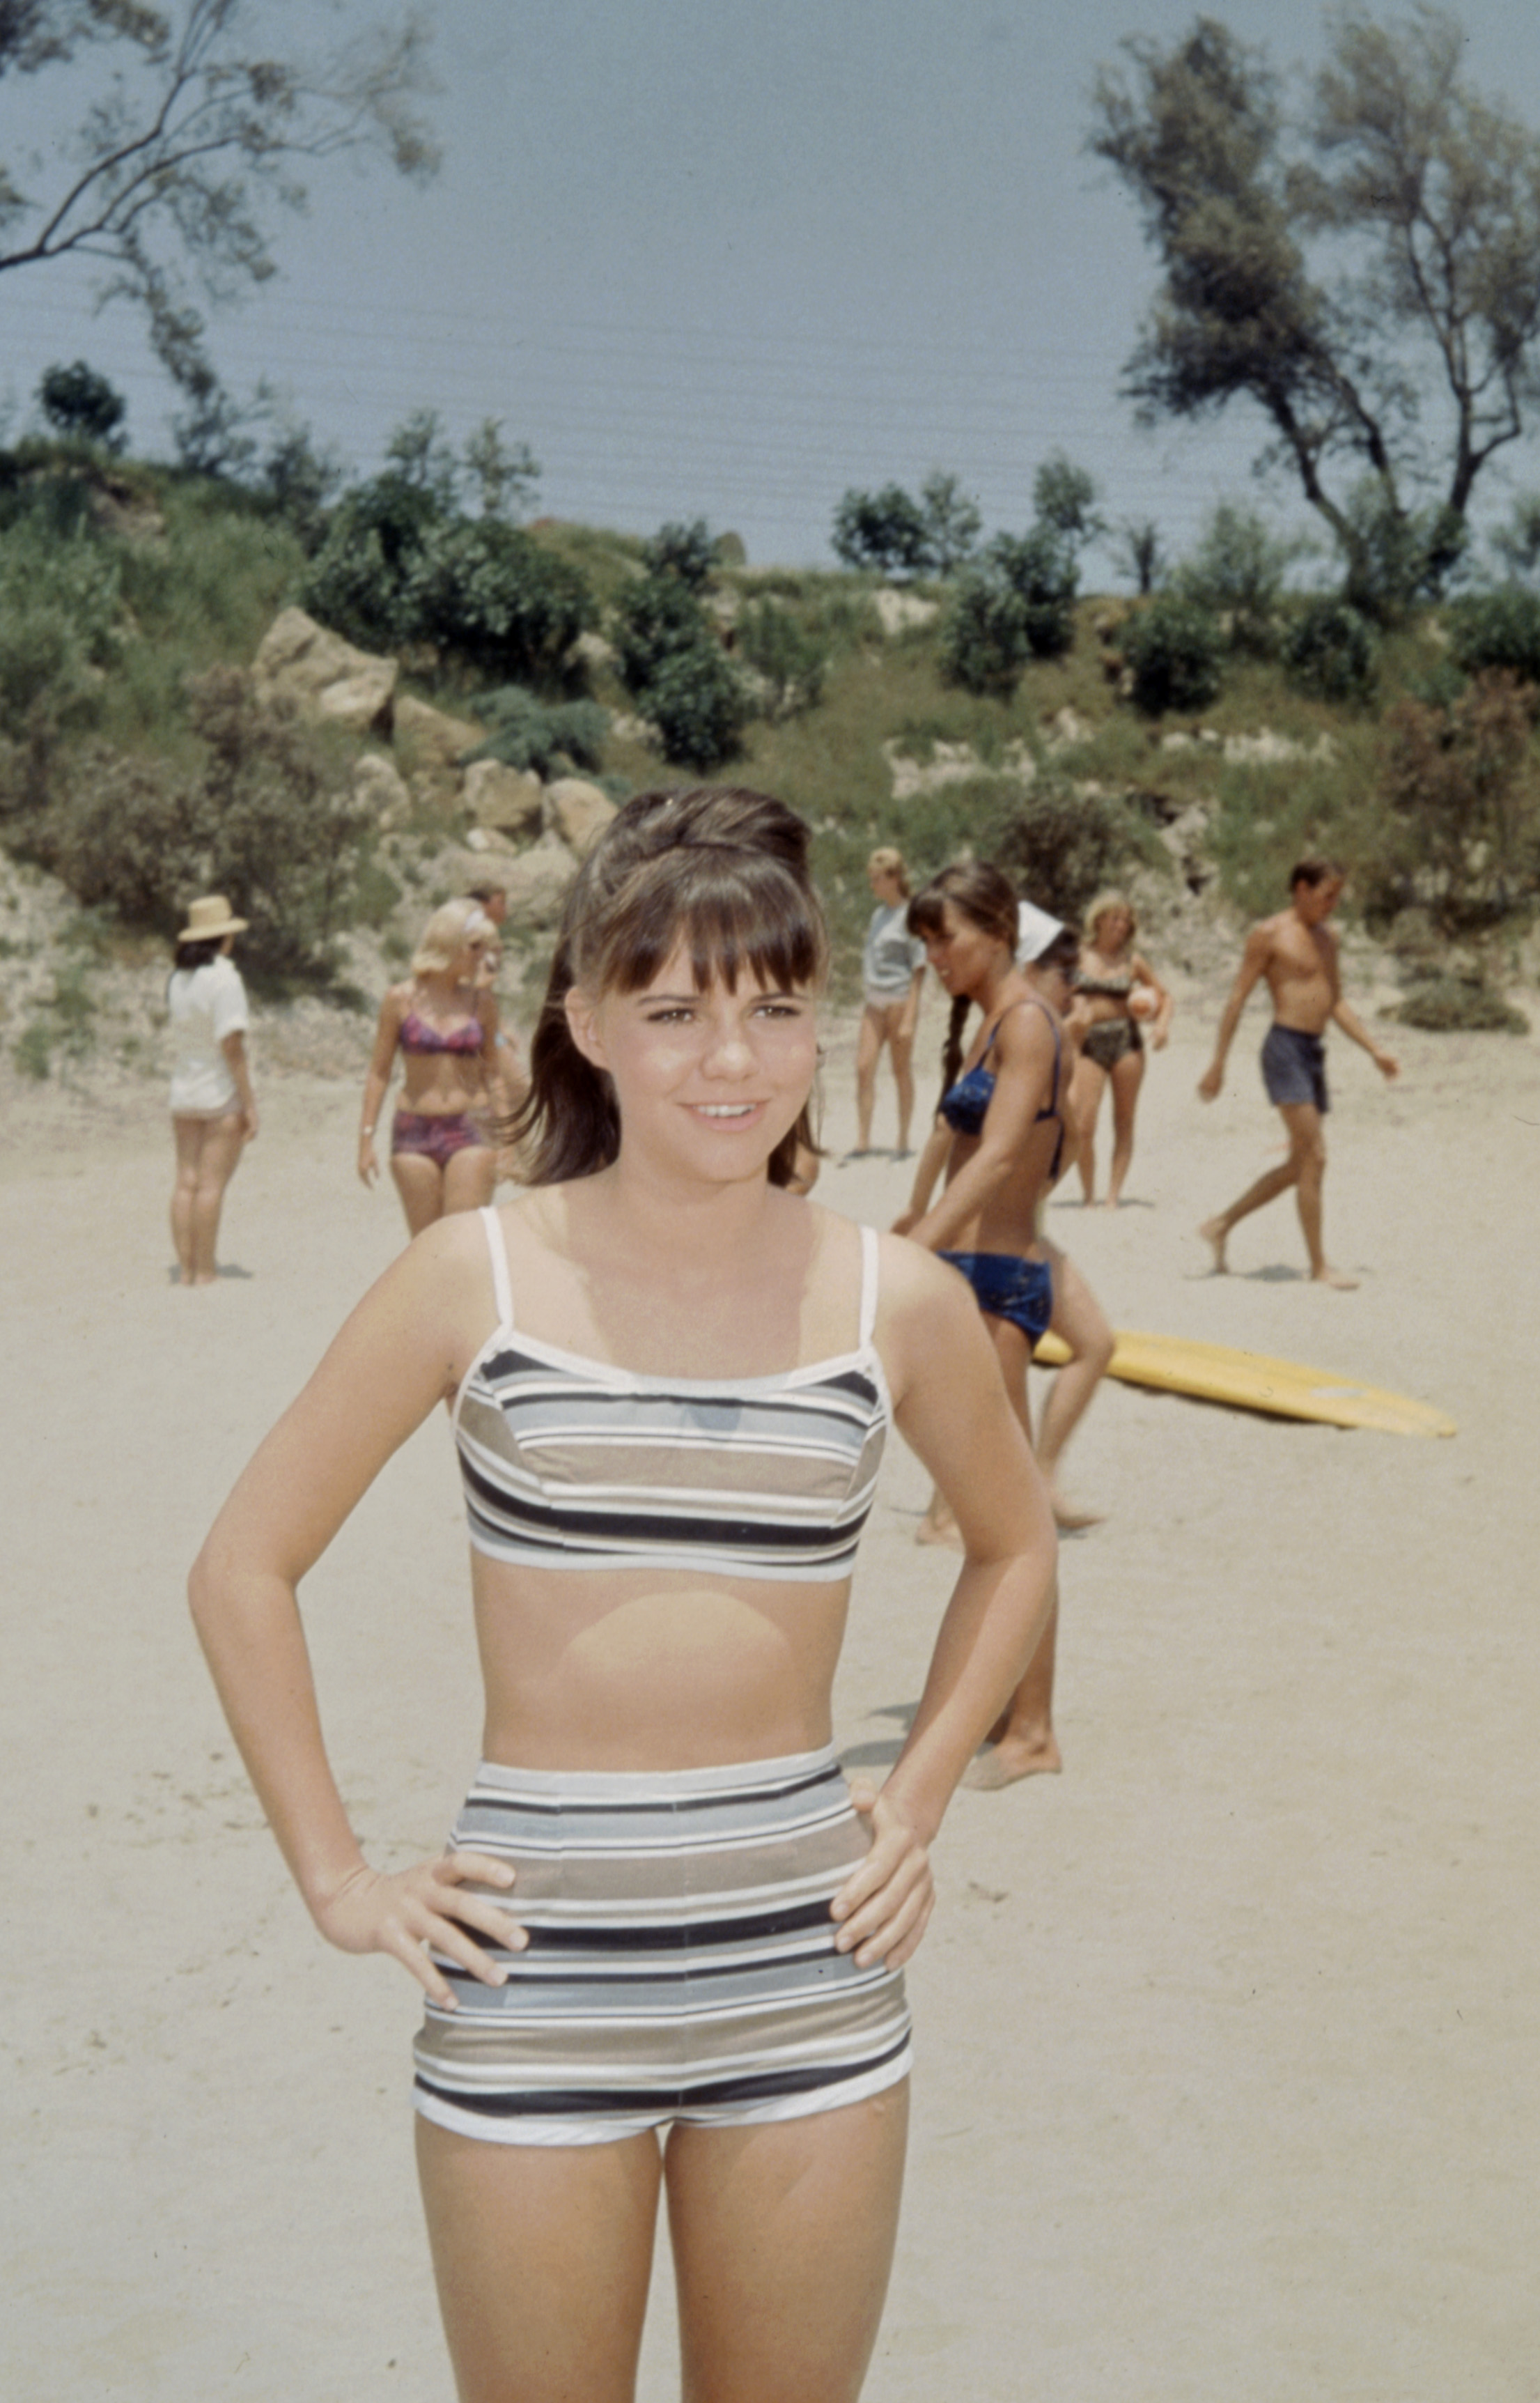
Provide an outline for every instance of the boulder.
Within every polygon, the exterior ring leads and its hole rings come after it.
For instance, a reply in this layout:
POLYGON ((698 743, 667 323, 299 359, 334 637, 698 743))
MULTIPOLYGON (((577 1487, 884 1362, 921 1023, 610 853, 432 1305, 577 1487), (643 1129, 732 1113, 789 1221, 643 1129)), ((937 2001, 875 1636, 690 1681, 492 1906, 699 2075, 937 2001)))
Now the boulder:
POLYGON ((396 660, 360 651, 294 606, 282 612, 263 637, 253 664, 254 688, 259 699, 287 698, 308 717, 340 725, 354 734, 390 730, 397 673, 396 660))
POLYGON ((554 780, 546 791, 547 826, 581 860, 587 857, 616 815, 617 807, 599 786, 580 778, 570 777, 554 780))
POLYGON ((408 786, 393 763, 378 753, 365 753, 354 762, 352 777, 353 794, 370 810, 377 825, 383 831, 394 831, 405 824, 410 813, 410 796, 408 786))
POLYGON ((506 888, 508 923, 512 926, 544 930, 557 924, 569 888, 576 873, 576 862, 571 852, 550 836, 505 862, 498 860, 498 872, 506 888))
POLYGON ((612 666, 618 658, 615 646, 603 636, 593 631, 584 631, 575 638, 568 654, 569 658, 594 671, 612 666))
POLYGON ((909 630, 931 624, 939 616, 940 604, 916 594, 890 587, 878 589, 874 596, 875 605, 884 636, 892 637, 909 630))
POLYGON ((475 760, 464 772, 464 801, 479 827, 491 829, 513 839, 535 837, 543 827, 545 791, 539 777, 529 771, 520 771, 494 759, 475 760))
POLYGON ((412 697, 404 697, 396 702, 394 715, 395 755, 415 797, 423 805, 446 811, 459 807, 464 788, 460 758, 485 740, 486 729, 472 721, 452 717, 412 697))

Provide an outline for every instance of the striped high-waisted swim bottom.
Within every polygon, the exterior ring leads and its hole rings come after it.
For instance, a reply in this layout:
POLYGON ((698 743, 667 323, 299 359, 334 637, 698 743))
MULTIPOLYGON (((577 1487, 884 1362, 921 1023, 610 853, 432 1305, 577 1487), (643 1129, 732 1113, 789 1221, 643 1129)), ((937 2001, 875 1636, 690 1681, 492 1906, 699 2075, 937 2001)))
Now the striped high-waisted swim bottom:
POLYGON ((443 2128, 498 2143, 562 2145, 610 2141, 678 2120, 722 2126, 790 2118, 865 2099, 903 2078, 909 2067, 909 2023, 902 1974, 836 1951, 829 1902, 869 1846, 831 1747, 810 1755, 667 1774, 541 1772, 484 1763, 454 1827, 451 1844, 505 1857, 517 1872, 512 1895, 495 1892, 531 1938, 526 1950, 495 1953, 508 1971, 506 1985, 492 1987, 436 1955, 457 1997, 456 2010, 428 2005, 415 2051, 415 2107, 443 2128))

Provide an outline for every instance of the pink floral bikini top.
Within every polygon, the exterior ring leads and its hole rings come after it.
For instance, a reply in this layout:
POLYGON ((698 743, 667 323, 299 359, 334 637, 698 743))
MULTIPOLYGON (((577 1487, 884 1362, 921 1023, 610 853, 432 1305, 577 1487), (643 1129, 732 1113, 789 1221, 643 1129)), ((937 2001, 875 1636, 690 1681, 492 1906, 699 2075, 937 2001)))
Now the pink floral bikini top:
POLYGON ((431 1054, 451 1053, 469 1055, 481 1051, 485 1038, 485 1032, 479 1018, 472 1018, 447 1031, 437 1029, 426 1021, 414 1009, 409 1009, 402 1021, 397 1038, 400 1049, 410 1054, 431 1054))

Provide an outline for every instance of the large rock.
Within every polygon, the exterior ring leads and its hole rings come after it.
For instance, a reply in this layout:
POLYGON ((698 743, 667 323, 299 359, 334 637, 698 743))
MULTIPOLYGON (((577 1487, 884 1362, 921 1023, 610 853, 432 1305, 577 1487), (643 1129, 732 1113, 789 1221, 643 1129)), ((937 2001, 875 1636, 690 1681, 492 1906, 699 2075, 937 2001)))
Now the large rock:
POLYGON ((939 615, 940 604, 923 596, 891 587, 881 587, 874 594, 875 606, 883 633, 889 637, 932 623, 939 615))
POLYGON ((535 837, 540 831, 544 821, 545 789, 539 777, 530 771, 520 771, 494 759, 475 760, 464 772, 464 800, 478 826, 493 829, 513 839, 535 837))
POLYGON ((367 805, 379 826, 382 831, 394 831, 405 824, 410 813, 410 796, 407 785, 392 762, 377 753, 364 753, 354 763, 351 781, 354 797, 367 805))
POLYGON ((356 734, 390 730, 397 671, 396 660, 359 651, 295 606, 282 611, 261 641, 252 670, 257 698, 288 698, 306 716, 338 725, 356 734))
POLYGON ((465 782, 459 760, 485 740, 486 729, 473 721, 453 717, 409 696, 396 701, 394 715, 395 752, 415 798, 423 805, 445 811, 459 808, 465 782))
POLYGON ((583 779, 573 777, 554 780, 546 791, 548 830, 557 835, 580 861, 587 857, 617 814, 617 806, 598 786, 583 779))
POLYGON ((557 924, 569 888, 576 873, 576 863, 571 852, 550 836, 504 863, 499 857, 496 869, 506 888, 509 925, 545 930, 557 924))

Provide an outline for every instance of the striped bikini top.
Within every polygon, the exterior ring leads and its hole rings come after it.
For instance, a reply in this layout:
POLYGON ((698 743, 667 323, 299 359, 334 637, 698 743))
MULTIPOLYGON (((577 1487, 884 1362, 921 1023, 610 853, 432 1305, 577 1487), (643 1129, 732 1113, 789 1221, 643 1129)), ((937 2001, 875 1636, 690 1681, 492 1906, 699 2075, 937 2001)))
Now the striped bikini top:
POLYGON ((465 1375, 453 1416, 472 1547, 485 1556, 517 1565, 568 1570, 673 1569, 746 1579, 836 1581, 852 1573, 859 1536, 872 1506, 892 1405, 872 1339, 878 1295, 878 1237, 865 1226, 857 1346, 851 1352, 770 1376, 708 1379, 644 1375, 566 1351, 517 1330, 504 1235, 496 1208, 482 1209, 499 1322, 465 1375))

